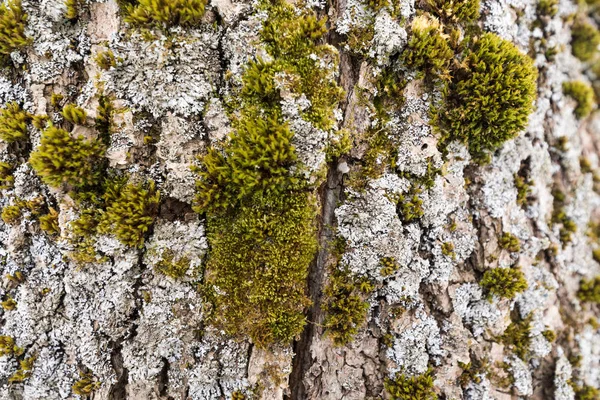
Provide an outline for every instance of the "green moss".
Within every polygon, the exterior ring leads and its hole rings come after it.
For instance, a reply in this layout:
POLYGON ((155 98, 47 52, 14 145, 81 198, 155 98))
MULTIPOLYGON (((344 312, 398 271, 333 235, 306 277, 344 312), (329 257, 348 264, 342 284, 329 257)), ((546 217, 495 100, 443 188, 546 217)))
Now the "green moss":
POLYGON ((400 267, 397 261, 394 257, 383 257, 380 261, 381 266, 380 273, 383 276, 389 276, 393 274, 397 271, 398 271, 400 267))
POLYGON ((84 125, 86 121, 87 116, 86 111, 74 104, 66 104, 63 108, 61 115, 68 121, 74 124, 80 125, 84 125))
POLYGON ((531 329, 531 315, 524 319, 512 322, 507 328, 501 338, 502 342, 521 359, 525 361, 529 353, 529 348, 531 341, 530 333, 531 329))
POLYGON ((0 215, 3 221, 7 224, 12 225, 17 224, 20 220, 22 215, 21 211, 21 207, 17 205, 10 205, 4 207, 0 215))
POLYGON ((574 113, 578 119, 584 118, 589 115, 593 108, 594 102, 594 93, 592 88, 587 84, 581 81, 563 82, 563 93, 573 98, 577 103, 574 113))
POLYGON ((160 201, 160 193, 156 190, 154 181, 150 180, 145 184, 128 184, 123 187, 120 187, 118 192, 113 192, 105 193, 105 197, 112 197, 115 201, 109 201, 98 227, 99 233, 114 234, 124 245, 142 247, 144 242, 144 239, 155 219, 157 214, 160 201))
POLYGON ((305 192, 291 192, 284 195, 258 193, 235 210, 214 214, 208 214, 207 229, 211 251, 207 264, 207 284, 218 288, 215 298, 214 322, 228 333, 236 336, 247 335, 260 347, 275 342, 288 342, 301 333, 306 321, 302 311, 309 303, 304 290, 309 265, 317 249, 315 230, 313 200, 305 192))
POLYGON ((10 143, 28 138, 27 131, 27 124, 32 121, 32 116, 26 112, 15 102, 10 102, 4 108, 0 110, 0 140, 10 143))
POLYGON ((519 239, 515 236, 507 232, 503 232, 498 241, 500 247, 507 250, 511 252, 519 252, 520 248, 520 243, 519 239))
POLYGON ((600 32, 591 24, 579 20, 575 22, 572 28, 572 38, 571 45, 573 54, 583 62, 590 61, 595 56, 597 47, 600 43, 600 32))
POLYGON ((406 194, 398 195, 398 211, 402 221, 408 223, 420 218, 424 215, 424 211, 422 207, 423 202, 419 195, 422 190, 412 185, 410 192, 406 194))
POLYGON ((109 97, 101 95, 98 100, 99 103, 96 111, 95 126, 96 130, 100 133, 102 139, 107 147, 110 143, 110 137, 111 127, 113 119, 114 109, 111 101, 109 97))
POLYGON ((596 262, 600 263, 600 248, 593 250, 592 254, 593 258, 596 262))
POLYGON ((7 296, 6 300, 5 300, 0 303, 3 309, 7 311, 11 311, 15 309, 16 309, 17 303, 12 297, 8 296, 7 296))
POLYGON ((0 162, 0 190, 12 188, 14 182, 14 178, 12 175, 13 170, 13 166, 9 164, 4 162, 0 162))
POLYGON ((36 357, 32 356, 19 361, 19 369, 8 379, 9 383, 13 383, 22 382, 29 378, 31 375, 36 357))
POLYGON ((585 385, 581 386, 573 385, 575 393, 575 400, 596 400, 600 399, 600 390, 597 389, 591 386, 585 385))
POLYGON ((524 206, 529 204, 531 200, 532 192, 531 188, 534 184, 533 181, 519 175, 520 174, 514 174, 514 184, 517 190, 517 205, 524 206))
POLYGON ((65 3, 66 7, 65 18, 72 21, 78 19, 79 15, 79 10, 81 6, 81 0, 66 0, 65 3))
POLYGON ((149 28, 153 27, 162 28, 169 28, 175 26, 179 26, 190 27, 199 25, 205 12, 206 0, 135 0, 130 4, 124 4, 125 14, 124 21, 132 25, 136 26, 149 28))
POLYGON ((479 12, 480 4, 479 0, 426 0, 426 8, 433 13, 436 17, 440 18, 443 22, 451 24, 462 23, 469 23, 477 21, 479 18, 479 12))
POLYGON ((556 334, 553 330, 547 329, 543 331, 542 334, 547 341, 551 343, 555 341, 556 339, 556 334))
POLYGON ((112 67, 116 67, 117 63, 117 60, 112 50, 109 50, 103 51, 99 51, 96 55, 94 59, 96 63, 100 68, 104 70, 108 70, 112 67))
POLYGON ((415 18, 411 26, 412 30, 412 36, 408 43, 407 49, 402 53, 402 59, 408 67, 423 71, 430 76, 443 79, 449 79, 449 66, 454 54, 443 34, 439 22, 435 19, 423 15, 415 18))
POLYGON ((572 241, 572 234, 577 231, 577 226, 573 220, 566 215, 565 206, 566 197, 563 192, 557 189, 553 189, 552 194, 554 198, 553 206, 553 210, 551 222, 554 224, 560 224, 561 226, 559 230, 559 237, 564 247, 565 246, 572 241))
POLYGON ((80 136, 76 138, 72 138, 67 131, 51 126, 43 132, 40 144, 30 157, 29 163, 45 183, 54 187, 59 187, 65 184, 77 189, 98 184, 104 172, 104 160, 105 146, 97 140, 86 140, 80 136))
POLYGON ((27 22, 27 15, 22 11, 21 2, 20 0, 9 0, 0 4, 0 56, 7 57, 14 51, 20 49, 30 44, 32 40, 25 36, 25 26, 27 22))
POLYGON ((453 243, 449 242, 443 242, 441 248, 443 256, 444 255, 451 258, 455 258, 454 246, 453 243))
POLYGON ((80 373, 80 379, 73 384, 72 388, 73 394, 84 396, 88 396, 101 387, 101 383, 95 380, 92 374, 80 373))
POLYGON ((40 228, 45 232, 51 235, 58 234, 60 231, 58 220, 59 214, 54 208, 50 207, 48 214, 44 215, 39 218, 40 228))
POLYGON ((579 289, 577 293, 577 297, 582 301, 587 302, 600 303, 600 275, 592 279, 583 279, 580 281, 580 285, 579 289))
POLYGON ((342 156, 349 153, 352 148, 352 138, 349 130, 343 129, 338 131, 334 138, 330 141, 326 150, 326 155, 328 163, 336 160, 342 156))
POLYGON ((345 269, 336 268, 331 275, 324 291, 325 300, 323 306, 323 310, 325 313, 325 320, 324 325, 326 330, 326 334, 331 337, 334 343, 339 346, 343 346, 352 341, 357 332, 360 327, 366 320, 369 304, 361 297, 359 287, 359 280, 351 275, 351 273, 345 269))
POLYGON ((177 260, 175 260, 175 254, 169 248, 163 252, 161 260, 157 263, 155 267, 157 271, 165 275, 174 279, 178 279, 184 277, 190 266, 190 260, 186 257, 181 257, 177 260))
POLYGON ((392 400, 437 400, 438 398, 434 390, 433 379, 433 371, 430 367, 424 374, 411 377, 400 373, 397 373, 394 379, 387 378, 384 383, 385 390, 388 392, 392 400))
POLYGON ((515 295, 526 290, 528 286, 526 279, 520 268, 495 268, 486 271, 479 283, 487 292, 488 299, 491 300, 494 295, 503 298, 511 299, 515 297, 515 295))
POLYGON ((60 106, 60 104, 64 98, 64 97, 62 94, 58 93, 52 93, 50 100, 51 105, 56 109, 60 106))
POLYGON ((444 96, 444 106, 437 111, 435 119, 442 133, 442 146, 453 140, 458 140, 467 144, 470 152, 476 159, 484 159, 487 151, 492 151, 500 147, 504 142, 517 136, 519 132, 525 128, 536 97, 536 89, 537 71, 529 57, 521 53, 511 42, 504 40, 492 33, 486 33, 473 40, 471 48, 467 50, 460 65, 453 75, 444 96))
POLYGON ((231 400, 246 400, 246 396, 242 393, 238 391, 234 391, 231 396, 231 400))
POLYGON ((539 0, 537 6, 537 11, 538 15, 542 16, 553 17, 557 14, 558 10, 558 0, 539 0))
POLYGON ((19 356, 23 354, 24 350, 20 347, 17 346, 13 338, 9 336, 0 336, 0 356, 19 356))

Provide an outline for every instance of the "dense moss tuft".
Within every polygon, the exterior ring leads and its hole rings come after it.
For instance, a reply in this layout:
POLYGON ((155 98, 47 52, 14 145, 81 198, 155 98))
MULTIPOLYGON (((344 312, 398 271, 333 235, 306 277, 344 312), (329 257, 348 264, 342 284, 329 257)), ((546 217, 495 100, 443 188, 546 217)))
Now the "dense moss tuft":
POLYGON ((200 24, 205 11, 206 0, 136 0, 131 4, 125 4, 125 21, 135 26, 166 28, 177 26, 191 27, 200 24))
POLYGON ((575 22, 572 28, 572 39, 571 43, 573 56, 574 55, 582 61, 590 61, 596 53, 597 48, 600 43, 600 32, 591 24, 579 20, 575 22))
POLYGON ((501 236, 500 237, 498 242, 501 248, 506 249, 511 252, 518 252, 520 249, 520 242, 518 238, 508 232, 503 232, 501 236))
POLYGON ((430 76, 445 79, 449 79, 449 66, 454 54, 443 34, 440 23, 435 19, 424 15, 414 18, 412 25, 412 35, 406 50, 402 53, 402 58, 405 64, 409 67, 423 71, 430 76))
POLYGON ((306 321, 302 311, 309 303, 304 293, 308 267, 317 248, 314 220, 314 205, 308 193, 296 192, 283 195, 257 193, 233 211, 208 215, 208 239, 212 249, 207 262, 207 285, 215 287, 219 295, 215 297, 214 321, 232 336, 248 335, 259 347, 275 342, 288 342, 301 333, 306 321))
POLYGON ((64 184, 77 188, 94 185, 99 183, 104 171, 104 159, 105 147, 101 142, 94 140, 87 140, 80 136, 76 138, 71 137, 67 131, 51 126, 43 132, 40 145, 31 155, 29 161, 32 167, 45 183, 54 187, 59 187, 64 184))
POLYGON ((0 4, 0 56, 5 57, 9 56, 12 52, 28 45, 31 43, 31 39, 26 37, 25 32, 25 26, 27 22, 27 15, 22 11, 21 2, 20 0, 9 0, 0 4))
POLYGON ((0 110, 0 139, 10 143, 27 138, 27 124, 32 121, 32 116, 21 108, 16 102, 10 102, 4 108, 0 110))
POLYGON ((579 289, 577 293, 577 297, 582 301, 587 302, 600 303, 600 275, 592 279, 583 279, 581 280, 579 289))
POLYGON ((66 104, 63 108, 61 115, 68 121, 74 124, 80 125, 84 125, 87 117, 85 110, 78 106, 74 104, 66 104))
POLYGON ((468 23, 477 21, 479 17, 480 0, 426 0, 426 8, 444 22, 452 24, 461 23, 468 23))
POLYGON ((573 98, 577 103, 574 113, 578 119, 584 118, 589 115, 593 108, 594 104, 594 93, 591 86, 581 81, 563 82, 563 90, 564 94, 573 98))
POLYGON ((144 238, 148 232, 154 221, 158 212, 158 206, 160 202, 160 193, 156 190, 154 181, 149 181, 145 184, 128 184, 121 188, 117 192, 104 194, 115 199, 109 202, 98 227, 99 233, 107 233, 114 234, 124 245, 141 247, 144 242, 144 238))
POLYGON ((349 271, 336 268, 330 277, 328 284, 324 290, 325 300, 323 307, 326 316, 324 323, 327 335, 330 336, 335 344, 341 346, 345 345, 351 341, 358 331, 359 327, 366 321, 367 312, 370 304, 360 297, 359 279, 352 277, 349 271))
POLYGON ((433 371, 430 367, 424 374, 410 377, 400 373, 397 373, 394 379, 386 379, 384 386, 386 390, 389 394, 392 400, 437 400, 438 398, 434 390, 433 379, 433 371))
POLYGON ((526 360, 531 342, 530 331, 531 333, 531 315, 527 317, 527 318, 512 322, 506 329, 501 338, 502 342, 520 358, 526 360))
POLYGON ((536 97, 536 89, 537 71, 529 57, 518 50, 511 42, 504 40, 492 33, 486 33, 475 39, 452 78, 444 95, 444 105, 437 114, 437 121, 442 132, 442 143, 447 143, 452 140, 458 140, 467 144, 471 154, 477 158, 485 158, 485 154, 498 148, 506 141, 514 137, 525 128, 536 97))
POLYGON ((521 268, 494 268, 485 272, 482 279, 479 283, 487 292, 488 299, 492 299, 494 295, 503 298, 512 299, 517 294, 527 289, 528 285, 524 275, 520 269, 521 268))

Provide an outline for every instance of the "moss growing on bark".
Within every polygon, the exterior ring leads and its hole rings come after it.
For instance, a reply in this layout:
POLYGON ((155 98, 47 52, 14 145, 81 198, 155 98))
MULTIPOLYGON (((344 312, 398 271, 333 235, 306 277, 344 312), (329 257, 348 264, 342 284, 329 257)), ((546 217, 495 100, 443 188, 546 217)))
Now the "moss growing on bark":
POLYGON ((594 101, 594 93, 592 87, 581 81, 563 82, 563 90, 564 94, 573 98, 578 103, 574 111, 577 118, 580 119, 587 117, 593 109, 594 101))
POLYGON ((247 335, 260 347, 275 342, 288 342, 301 333, 306 322, 303 312, 309 302, 304 293, 308 267, 317 248, 314 220, 314 205, 308 193, 296 192, 283 195, 258 193, 232 211, 208 215, 208 239, 212 249, 207 264, 207 284, 216 288, 218 295, 215 299, 214 322, 234 337, 247 335))
POLYGON ((476 22, 479 18, 479 12, 480 4, 479 0, 426 0, 426 8, 442 21, 451 24, 476 22))
POLYGON ((577 293, 577 297, 582 301, 587 302, 600 303, 600 275, 592 279, 583 279, 580 281, 580 285, 579 289, 577 293))
POLYGON ((485 272, 479 284, 487 291, 487 296, 490 301, 495 295, 501 298, 513 299, 515 295, 526 290, 528 286, 526 279, 520 268, 494 268, 485 272))
POLYGON ((95 380, 92 374, 80 373, 80 379, 73 384, 72 389, 73 393, 79 395, 84 396, 88 396, 101 387, 101 383, 95 380))
POLYGON ((528 318, 512 322, 506 329, 501 338, 502 342, 520 358, 525 361, 529 352, 529 347, 531 343, 531 339, 530 335, 531 329, 531 316, 526 317, 528 318))
POLYGON ((323 307, 326 316, 324 323, 327 335, 331 337, 334 343, 339 346, 345 345, 351 341, 358 331, 361 325, 365 322, 369 305, 360 295, 359 280, 351 275, 349 271, 336 268, 330 277, 328 284, 324 290, 325 300, 323 307))
POLYGON ((206 0, 133 0, 135 1, 123 5, 125 12, 125 21, 130 24, 137 26, 149 28, 149 27, 168 28, 175 26, 191 27, 200 24, 205 11, 206 0))
POLYGON ((54 208, 50 207, 48 213, 44 215, 39 218, 40 228, 41 229, 48 234, 52 235, 57 234, 60 232, 58 221, 59 214, 54 208))
POLYGON ((9 143, 26 139, 27 137, 27 124, 32 121, 32 116, 21 108, 16 102, 9 102, 4 108, 0 110, 0 139, 9 143))
POLYGON ((437 400, 438 397, 434 390, 433 379, 433 371, 430 367, 424 374, 413 376, 408 376, 399 372, 396 375, 394 379, 386 378, 384 385, 385 389, 393 400, 437 400))
POLYGON ((511 252, 518 252, 520 249, 520 243, 519 239, 515 236, 507 232, 503 232, 499 239, 498 243, 499 243, 500 247, 507 250, 511 252))
POLYGON ((185 276, 187 271, 190 267, 190 261, 186 256, 176 258, 174 252, 168 249, 162 253, 162 257, 160 261, 156 264, 155 269, 160 273, 174 279, 179 279, 185 276))
POLYGON ((27 15, 22 11, 21 2, 20 0, 9 0, 0 4, 0 56, 6 58, 14 51, 23 48, 31 43, 31 39, 27 38, 25 34, 25 28, 27 21, 27 15))
POLYGON ((74 104, 66 104, 63 108, 61 115, 68 121, 74 124, 80 125, 84 125, 86 120, 87 116, 86 112, 80 107, 74 104))
POLYGON ((529 57, 518 50, 511 42, 504 40, 492 33, 485 33, 474 40, 464 56, 459 68, 455 71, 444 95, 444 106, 437 112, 436 119, 442 134, 442 145, 454 140, 459 140, 467 145, 471 154, 477 159, 485 159, 489 151, 497 149, 506 141, 513 138, 526 127, 529 115, 533 109, 533 103, 536 97, 536 89, 537 71, 529 57))
POLYGON ((10 205, 4 207, 0 215, 3 221, 8 224, 11 225, 17 224, 20 220, 22 215, 21 211, 21 207, 17 205, 10 205))
POLYGON ((144 240, 157 215, 160 201, 160 193, 156 190, 154 181, 149 181, 144 184, 128 184, 120 188, 118 193, 108 193, 104 195, 114 197, 114 201, 109 201, 98 228, 99 233, 114 234, 124 245, 140 247, 143 246, 144 240))
POLYGON ((575 22, 572 28, 572 39, 571 43, 573 56, 574 55, 582 61, 590 61, 596 54, 597 48, 600 43, 600 33, 592 24, 579 20, 575 22))
POLYGON ((59 187, 65 184, 77 189, 98 184, 104 172, 104 159, 105 147, 101 142, 94 140, 87 140, 80 136, 76 138, 71 137, 67 131, 51 126, 42 133, 41 143, 31 155, 29 161, 32 167, 45 183, 54 187, 59 187))
POLYGON ((412 25, 412 36, 408 43, 407 49, 403 52, 402 57, 405 64, 410 67, 424 72, 430 76, 443 79, 449 79, 449 66, 454 54, 443 34, 440 23, 435 19, 424 15, 414 18, 412 25))

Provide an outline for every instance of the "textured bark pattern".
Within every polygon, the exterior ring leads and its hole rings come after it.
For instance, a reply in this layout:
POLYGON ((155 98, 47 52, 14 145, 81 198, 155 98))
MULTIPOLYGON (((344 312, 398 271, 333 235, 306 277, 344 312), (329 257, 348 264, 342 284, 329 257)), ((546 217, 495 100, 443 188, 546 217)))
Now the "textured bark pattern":
MULTIPOLYGON (((140 180, 154 179, 161 193, 160 212, 142 249, 126 247, 109 234, 95 238, 95 249, 104 259, 82 266, 70 260, 69 224, 82 212, 66 192, 45 186, 27 163, 27 154, 39 145, 40 132, 30 127, 30 148, 16 149, 14 144, 0 142, 0 160, 14 165, 14 185, 1 190, 0 206, 39 198, 59 212, 60 236, 44 234, 35 218, 26 213, 17 224, 0 223, 0 297, 15 299, 16 309, 0 309, 0 335, 13 338, 24 356, 0 355, 0 399, 78 399, 71 387, 86 374, 99 383, 90 396, 94 399, 230 399, 234 396, 270 400, 336 400, 391 399, 383 384, 398 372, 417 377, 433 367, 435 393, 444 399, 575 399, 574 388, 600 387, 600 330, 596 321, 597 305, 581 302, 576 295, 581 278, 594 278, 600 270, 591 253, 600 244, 590 230, 599 220, 600 196, 593 177, 599 165, 600 119, 597 113, 579 121, 573 113, 577 103, 562 93, 562 82, 595 78, 570 52, 572 16, 578 10, 574 1, 560 0, 555 17, 538 16, 536 0, 483 0, 479 26, 512 42, 532 56, 539 71, 538 95, 528 128, 493 154, 490 164, 475 165, 463 144, 451 143, 445 156, 437 149, 438 137, 430 125, 431 107, 441 94, 400 63, 393 73, 407 81, 402 106, 388 109, 387 135, 397 148, 396 171, 381 159, 381 171, 359 190, 349 183, 362 167, 372 139, 374 84, 382 69, 396 62, 408 42, 411 22, 423 5, 410 0, 393 3, 398 11, 393 17, 385 7, 377 12, 363 1, 309 2, 318 15, 328 18, 326 42, 335 47, 340 60, 329 64, 345 94, 336 111, 338 127, 350 131, 352 150, 328 163, 325 152, 332 133, 320 131, 292 113, 286 117, 294 131, 297 156, 309 168, 319 199, 319 251, 310 267, 307 292, 313 304, 306 311, 308 324, 295 342, 262 350, 247 341, 228 337, 205 321, 206 304, 197 286, 209 249, 203 220, 191 210, 196 176, 189 168, 206 148, 226 138, 232 129, 223 101, 239 85, 247 62, 266 53, 259 34, 264 16, 251 1, 211 0, 200 27, 175 29, 149 37, 125 24, 116 0, 78 2, 78 20, 66 21, 64 0, 22 0, 29 18, 26 31, 33 44, 11 54, 10 67, 0 72, 0 104, 16 101, 27 111, 61 120, 51 101, 54 92, 84 108, 90 122, 96 116, 100 94, 111 97, 115 110, 107 156, 112 167, 140 180), (335 269, 344 267, 352 277, 369 279, 376 288, 362 298, 370 304, 367 316, 348 345, 335 345, 325 326, 325 290, 335 269), (529 287, 513 299, 488 298, 478 283, 487 269, 520 266, 529 287), (424 177, 428 165, 440 169, 431 186, 419 193, 424 214, 414 221, 404 222, 393 199, 410 191, 412 177, 424 177), (529 320, 525 358, 521 358, 500 338, 512 321, 529 320), (188 258, 191 267, 183 278, 172 279, 156 271, 166 249, 188 258), (576 227, 569 242, 561 241, 560 225, 551 222, 553 212, 559 205, 576 227), (22 382, 9 382, 24 357, 36 357, 29 377, 22 382), (515 174, 525 177, 530 186, 526 204, 518 204, 515 174), (108 71, 98 67, 96 55, 111 49, 117 61, 108 71), (512 252, 498 245, 504 231, 518 238, 521 248, 512 252), (381 259, 394 258, 399 268, 387 276, 381 275, 381 259), (348 46, 348 38, 367 29, 372 33, 361 46, 348 46), (561 206, 551 194, 557 188, 566 194, 561 206), (343 254, 333 248, 336 239, 346 242, 343 254), (558 52, 547 58, 548 48, 558 52)), ((93 137, 92 129, 77 125, 73 133, 93 137)), ((299 100, 282 96, 290 105, 299 100)))

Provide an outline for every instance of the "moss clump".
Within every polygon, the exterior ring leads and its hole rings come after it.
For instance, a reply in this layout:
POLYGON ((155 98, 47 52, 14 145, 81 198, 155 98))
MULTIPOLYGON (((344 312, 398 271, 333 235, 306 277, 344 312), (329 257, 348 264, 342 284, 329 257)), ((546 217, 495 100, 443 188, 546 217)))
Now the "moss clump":
POLYGON ((40 228, 41 229, 48 234, 52 235, 57 234, 60 232, 58 221, 59 214, 54 208, 50 207, 48 214, 44 215, 39 218, 40 228))
POLYGON ((600 32, 591 24, 579 20, 572 26, 572 39, 571 43, 573 56, 574 55, 582 61, 590 61, 595 56, 597 47, 600 43, 600 32))
POLYGON ((65 18, 68 20, 72 21, 77 19, 79 15, 79 9, 81 6, 81 0, 66 0, 65 3, 66 7, 65 18))
POLYGON ((579 119, 584 118, 589 115, 593 108, 594 102, 594 93, 592 88, 587 84, 581 81, 563 82, 563 92, 574 99, 578 103, 574 111, 577 118, 579 119))
POLYGON ((507 250, 511 252, 519 252, 520 248, 520 243, 519 239, 515 236, 507 232, 503 232, 498 241, 500 247, 507 250))
POLYGON ((189 27, 199 25, 205 12, 206 0, 135 0, 128 4, 124 4, 125 12, 125 22, 135 26, 146 27, 169 28, 175 26, 180 26, 189 27))
POLYGON ((534 184, 534 182, 518 174, 514 174, 514 184, 517 190, 517 205, 524 206, 530 203, 532 192, 531 188, 534 184))
POLYGON ((246 400, 246 396, 242 393, 238 391, 234 391, 231 396, 231 400, 246 400))
POLYGON ((17 224, 20 220, 22 215, 21 211, 21 207, 17 205, 11 205, 3 208, 0 215, 3 221, 7 224, 12 225, 17 224))
POLYGON ((436 120, 442 132, 442 145, 453 140, 458 140, 467 144, 470 152, 477 159, 485 159, 485 154, 498 148, 506 141, 514 137, 525 128, 536 97, 536 89, 537 71, 529 57, 521 53, 511 42, 504 40, 492 33, 485 33, 473 41, 471 48, 467 50, 459 68, 455 71, 444 96, 444 107, 437 111, 436 120))
POLYGON ((586 385, 580 386, 572 385, 575 392, 575 400, 598 400, 600 397, 600 390, 597 389, 591 386, 586 385))
POLYGON ((539 0, 537 6, 537 11, 538 15, 542 16, 553 17, 557 14, 558 10, 558 0, 539 0))
POLYGON ((14 178, 12 175, 13 167, 9 164, 4 162, 0 162, 0 190, 7 189, 11 188, 14 183, 14 178))
POLYGON ((43 132, 40 145, 31 155, 29 161, 32 167, 45 183, 54 187, 59 187, 65 184, 77 189, 95 185, 99 183, 104 171, 104 159, 105 147, 101 142, 94 140, 86 140, 82 137, 72 138, 67 131, 51 126, 43 132))
POLYGON ((32 356, 19 361, 19 368, 13 375, 9 377, 8 381, 11 383, 23 382, 30 377, 33 369, 33 365, 35 361, 36 357, 32 356))
POLYGON ((543 331, 542 334, 547 341, 551 343, 555 341, 556 339, 556 334, 553 330, 547 329, 543 331))
POLYGON ((101 383, 94 379, 93 375, 84 373, 80 373, 80 379, 73 384, 72 389, 74 394, 83 396, 87 396, 101 387, 101 383))
POLYGON ((479 0, 426 0, 426 8, 436 16, 446 23, 452 24, 461 23, 469 23, 477 21, 479 18, 479 12, 480 4, 479 0))
POLYGON ((23 110, 16 102, 10 102, 4 108, 0 110, 0 139, 9 143, 25 139, 27 138, 27 125, 32 119, 31 115, 23 110))
POLYGON ((383 257, 380 261, 381 267, 380 272, 382 276, 389 276, 393 274, 397 271, 398 271, 400 267, 397 261, 394 257, 383 257))
POLYGON ((330 277, 328 284, 324 290, 325 300, 323 307, 326 316, 324 324, 328 335, 330 336, 336 345, 341 346, 345 345, 351 341, 358 331, 359 327, 363 324, 366 319, 369 303, 363 300, 360 295, 359 280, 351 276, 350 272, 344 269, 340 269, 336 268, 330 277))
POLYGON ((112 67, 116 67, 117 63, 117 60, 112 50, 108 50, 104 51, 99 51, 96 55, 94 59, 97 65, 103 70, 108 70, 112 67))
POLYGON ((423 201, 419 196, 422 190, 413 185, 409 193, 400 195, 398 197, 398 211, 401 218, 404 222, 408 223, 420 218, 424 215, 424 211, 422 207, 423 201))
POLYGON ((587 302, 600 303, 600 275, 592 279, 583 279, 580 281, 580 285, 579 289, 577 293, 577 297, 582 301, 587 302))
POLYGON ((109 193, 104 196, 114 197, 114 201, 109 202, 98 228, 98 232, 113 234, 125 245, 141 247, 144 243, 144 239, 155 219, 158 211, 158 206, 160 202, 160 193, 156 190, 154 182, 150 180, 145 184, 128 184, 121 188, 118 192, 109 193))
POLYGON ((14 339, 9 336, 0 336, 0 356, 19 356, 23 354, 24 350, 16 345, 14 339))
POLYGON ((572 241, 572 234, 577 231, 577 226, 571 218, 566 215, 565 206, 566 197, 564 193, 558 189, 554 189, 552 192, 554 198, 553 207, 554 207, 551 222, 554 224, 561 224, 559 231, 559 237, 564 247, 565 246, 572 241))
POLYGON ((74 124, 80 125, 84 125, 87 117, 85 110, 78 106, 74 104, 66 104, 63 108, 61 115, 68 121, 74 124))
POLYGON ((449 242, 443 242, 441 248, 443 256, 444 255, 451 258, 455 258, 455 254, 454 247, 453 243, 449 242))
POLYGON ((157 271, 165 275, 174 279, 178 279, 184 277, 190 266, 190 260, 186 257, 181 257, 177 260, 175 260, 175 254, 169 248, 163 252, 161 260, 157 263, 155 267, 157 271))
POLYGON ((517 294, 527 289, 528 285, 524 275, 520 269, 521 268, 495 268, 485 272, 479 284, 487 291, 487 296, 490 301, 494 295, 503 298, 512 299, 517 294))
POLYGON ((397 373, 394 379, 387 378, 384 384, 386 390, 393 400, 437 400, 438 398, 434 390, 433 379, 433 371, 430 367, 424 374, 412 377, 399 373, 397 373))
POLYGON ((207 285, 216 287, 219 294, 215 299, 215 323, 233 335, 248 335, 259 347, 275 342, 289 342, 301 332, 305 323, 303 309, 310 303, 303 292, 309 265, 317 248, 314 221, 314 204, 307 193, 297 192, 284 195, 256 193, 248 202, 243 203, 234 211, 208 215, 208 239, 212 249, 207 264, 207 285))
POLYGON ((414 18, 412 25, 412 35, 407 48, 402 55, 402 59, 407 66, 424 72, 430 76, 445 79, 449 79, 449 66, 454 54, 443 34, 439 22, 435 19, 424 15, 414 18))
POLYGON ((6 300, 5 300, 0 303, 3 309, 7 311, 11 311, 15 309, 17 305, 17 303, 12 297, 8 296, 6 300))
POLYGON ((520 358, 525 361, 529 352, 529 348, 531 341, 530 333, 531 329, 531 315, 526 318, 518 321, 513 321, 507 328, 501 337, 502 342, 520 358))
POLYGON ((0 55, 6 58, 14 51, 22 48, 30 44, 31 40, 25 36, 25 26, 27 22, 27 14, 23 13, 20 0, 9 0, 0 4, 0 55))

